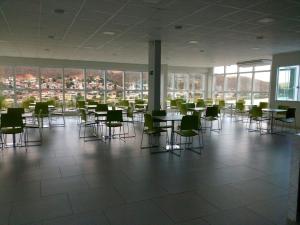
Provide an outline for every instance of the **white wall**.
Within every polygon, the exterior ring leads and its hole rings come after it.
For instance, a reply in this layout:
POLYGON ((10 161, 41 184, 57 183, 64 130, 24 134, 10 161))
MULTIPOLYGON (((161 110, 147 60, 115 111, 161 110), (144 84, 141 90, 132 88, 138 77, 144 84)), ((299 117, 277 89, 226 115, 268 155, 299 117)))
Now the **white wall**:
POLYGON ((286 105, 291 107, 295 107, 296 109, 297 126, 300 127, 300 102, 290 101, 276 101, 275 97, 276 95, 276 87, 277 71, 278 67, 284 66, 299 65, 300 65, 300 51, 298 51, 294 52, 282 53, 273 55, 272 60, 271 81, 270 86, 271 84, 270 91, 270 104, 272 107, 276 107, 279 105, 286 105))

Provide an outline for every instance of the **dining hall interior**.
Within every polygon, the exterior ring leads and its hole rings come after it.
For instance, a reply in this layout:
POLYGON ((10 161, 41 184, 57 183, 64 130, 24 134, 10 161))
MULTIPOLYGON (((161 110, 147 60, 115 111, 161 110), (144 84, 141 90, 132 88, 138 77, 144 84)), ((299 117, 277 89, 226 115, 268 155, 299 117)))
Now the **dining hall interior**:
POLYGON ((300 2, 296 0, 92 0, 0 0, 0 225, 232 225, 295 225, 300 223, 299 167, 300 159, 300 2))

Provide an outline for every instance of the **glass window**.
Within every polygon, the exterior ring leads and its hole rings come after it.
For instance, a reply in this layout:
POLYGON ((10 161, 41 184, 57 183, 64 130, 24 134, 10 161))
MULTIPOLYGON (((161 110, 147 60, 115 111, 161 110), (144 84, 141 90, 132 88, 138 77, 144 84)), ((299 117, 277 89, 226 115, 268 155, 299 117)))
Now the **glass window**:
POLYGON ((129 100, 140 99, 142 98, 142 92, 140 91, 125 91, 125 98, 129 100))
POLYGON ((15 94, 13 90, 1 90, 1 95, 5 97, 5 106, 8 107, 12 107, 14 104, 14 100, 15 94))
POLYGON ((143 99, 148 100, 148 91, 143 91, 143 99))
POLYGON ((41 77, 41 89, 62 89, 63 87, 63 69, 59 68, 42 68, 40 69, 41 77))
POLYGON ((239 83, 238 87, 238 91, 245 92, 251 92, 252 86, 252 73, 242 73, 239 75, 239 79, 238 81, 239 83))
POLYGON ((45 101, 49 99, 54 99, 58 100, 62 102, 63 100, 63 90, 61 89, 55 89, 57 90, 49 89, 42 89, 41 94, 42 101, 45 101))
POLYGON ((239 67, 239 72, 252 72, 253 71, 253 67, 251 66, 252 67, 248 67, 242 66, 244 67, 239 67))
POLYGON ((189 86, 188 79, 188 75, 186 74, 175 74, 174 84, 175 90, 175 98, 182 98, 187 99, 189 97, 188 94, 189 86))
POLYGON ((240 93, 238 93, 237 98, 237 99, 241 99, 245 100, 245 104, 247 105, 251 105, 251 96, 252 96, 251 92, 244 93, 242 92, 240 93))
POLYGON ((103 91, 105 88, 104 76, 105 72, 101 70, 86 69, 86 89, 88 90, 101 91, 99 90, 103 91))
POLYGON ((255 66, 255 69, 253 70, 258 71, 267 71, 271 70, 271 65, 263 65, 259 66, 255 66))
POLYGON ((225 72, 228 73, 236 73, 237 71, 237 65, 229 65, 231 66, 226 66, 225 72))
POLYGON ((168 74, 168 91, 174 91, 174 74, 168 74))
POLYGON ((38 68, 36 67, 21 66, 17 66, 15 69, 16 77, 16 88, 21 89, 39 89, 39 83, 38 68))
POLYGON ((116 71, 108 70, 106 74, 106 87, 108 91, 115 90, 122 90, 123 88, 123 72, 121 71, 116 71))
POLYGON ((270 72, 256 72, 254 75, 254 92, 269 92, 270 78, 270 72))
POLYGON ((91 100, 99 101, 100 102, 104 102, 104 91, 92 90, 87 90, 86 97, 86 99, 91 100))
POLYGON ((7 89, 13 89, 14 87, 14 81, 13 68, 9 66, 0 66, 0 90, 7 89))
POLYGON ((217 66, 219 67, 214 67, 214 69, 213 73, 216 74, 224 74, 224 66, 217 66))
POLYGON ((259 105, 260 102, 269 102, 269 93, 254 93, 253 96, 253 105, 259 105))
POLYGON ((143 76, 142 80, 143 78, 143 90, 148 90, 148 72, 143 72, 142 76, 143 76))
POLYGON ((17 104, 21 104, 23 100, 27 99, 29 97, 35 97, 33 98, 37 101, 40 101, 40 92, 38 90, 34 91, 29 89, 17 89, 16 92, 16 98, 17 104))
POLYGON ((224 75, 215 75, 214 78, 214 89, 216 92, 220 92, 224 91, 224 75))
POLYGON ((236 91, 237 87, 237 74, 232 74, 228 75, 225 75, 225 91, 236 91))
POLYGON ((76 105, 76 101, 79 100, 84 100, 84 91, 76 90, 65 90, 65 94, 64 92, 65 98, 65 105, 68 107, 75 107, 76 105))
POLYGON ((227 103, 235 103, 236 101, 236 93, 234 92, 230 93, 224 93, 224 98, 227 103))
POLYGON ((140 90, 142 89, 142 85, 141 74, 140 72, 127 72, 126 70, 125 74, 125 78, 124 76, 125 81, 124 82, 126 91, 127 90, 140 90))
POLYGON ((75 89, 80 90, 84 89, 84 74, 83 69, 71 69, 67 68, 69 69, 64 69, 64 73, 65 87, 67 89, 75 89))
POLYGON ((277 100, 294 101, 298 100, 299 80, 299 66, 292 66, 290 67, 280 67, 278 71, 277 80, 277 100))

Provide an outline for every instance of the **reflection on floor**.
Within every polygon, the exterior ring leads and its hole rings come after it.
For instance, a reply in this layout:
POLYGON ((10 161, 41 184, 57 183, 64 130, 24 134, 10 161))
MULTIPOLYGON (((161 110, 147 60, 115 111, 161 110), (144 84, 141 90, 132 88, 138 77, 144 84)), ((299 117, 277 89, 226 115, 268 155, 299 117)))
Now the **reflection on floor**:
POLYGON ((148 150, 139 150, 141 126, 137 125, 138 137, 128 139, 124 142, 117 139, 106 142, 84 142, 78 139, 78 128, 74 119, 68 118, 66 127, 44 128, 44 141, 41 147, 30 147, 27 153, 21 148, 4 150, 0 155, 0 225, 34 224, 53 225, 103 225, 107 224, 118 225, 166 225, 170 224, 191 225, 265 225, 272 224, 281 225, 285 224, 287 205, 287 194, 291 149, 297 145, 295 136, 263 135, 254 132, 248 133, 244 124, 225 119, 222 133, 205 133, 205 147, 201 156, 191 152, 185 152, 179 157, 166 153, 151 155, 148 150))

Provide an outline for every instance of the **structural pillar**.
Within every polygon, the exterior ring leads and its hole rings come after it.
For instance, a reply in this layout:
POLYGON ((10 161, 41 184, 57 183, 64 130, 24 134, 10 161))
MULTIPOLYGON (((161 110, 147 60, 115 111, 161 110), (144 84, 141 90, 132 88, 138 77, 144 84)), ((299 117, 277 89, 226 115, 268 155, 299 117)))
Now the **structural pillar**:
POLYGON ((148 58, 149 83, 148 102, 148 110, 150 111, 155 110, 159 110, 160 108, 161 87, 161 41, 159 40, 155 40, 153 41, 149 41, 148 58))

